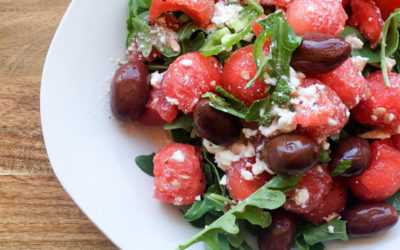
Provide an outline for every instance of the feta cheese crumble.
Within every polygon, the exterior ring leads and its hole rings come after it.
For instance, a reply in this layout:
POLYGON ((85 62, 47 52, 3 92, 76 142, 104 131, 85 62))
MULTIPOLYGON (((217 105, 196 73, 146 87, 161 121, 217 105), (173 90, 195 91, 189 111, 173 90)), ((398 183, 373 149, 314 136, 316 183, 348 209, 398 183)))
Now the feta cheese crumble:
POLYGON ((327 227, 329 233, 332 234, 334 233, 334 228, 335 230, 334 226, 331 225, 327 227))
POLYGON ((296 189, 295 194, 293 198, 296 204, 297 205, 302 207, 303 208, 307 207, 306 206, 307 201, 308 201, 310 196, 309 195, 308 189, 304 188, 300 189, 296 189))
POLYGON ((160 73, 157 71, 156 71, 151 74, 151 81, 150 79, 151 86, 152 86, 156 89, 160 89, 161 87, 161 83, 163 78, 165 74, 165 72, 161 73, 160 73))
POLYGON ((239 5, 235 4, 225 4, 224 1, 219 1, 219 2, 215 4, 215 6, 214 15, 212 19, 212 23, 216 24, 218 26, 224 25, 226 23, 238 17, 240 12, 243 10, 243 7, 239 5))
POLYGON ((352 49, 358 49, 356 50, 362 49, 362 48, 364 44, 355 34, 350 34, 345 37, 345 41, 351 45, 352 49))
POLYGON ((181 150, 178 150, 174 152, 170 159, 175 160, 179 162, 183 162, 185 160, 185 156, 182 152, 181 150))

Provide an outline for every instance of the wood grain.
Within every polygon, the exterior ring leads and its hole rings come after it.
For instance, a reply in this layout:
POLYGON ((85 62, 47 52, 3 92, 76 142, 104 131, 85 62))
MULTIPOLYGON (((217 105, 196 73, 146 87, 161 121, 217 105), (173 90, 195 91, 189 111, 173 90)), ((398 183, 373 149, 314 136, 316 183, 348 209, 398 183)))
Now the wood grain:
POLYGON ((40 121, 40 84, 42 69, 47 51, 57 26, 70 2, 69 0, 0 0, 0 249, 112 249, 116 248, 87 218, 74 203, 58 182, 51 169, 43 140, 40 121))

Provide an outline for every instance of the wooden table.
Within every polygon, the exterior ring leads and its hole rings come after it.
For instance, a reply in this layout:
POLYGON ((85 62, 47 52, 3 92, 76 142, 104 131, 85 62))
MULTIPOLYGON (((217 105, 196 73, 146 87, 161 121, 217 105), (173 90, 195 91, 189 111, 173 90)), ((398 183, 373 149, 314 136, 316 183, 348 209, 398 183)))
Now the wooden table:
POLYGON ((42 135, 40 119, 39 96, 42 69, 47 51, 55 31, 68 5, 71 0, 0 0, 0 249, 112 249, 116 248, 85 216, 62 188, 52 171, 47 155, 42 135))

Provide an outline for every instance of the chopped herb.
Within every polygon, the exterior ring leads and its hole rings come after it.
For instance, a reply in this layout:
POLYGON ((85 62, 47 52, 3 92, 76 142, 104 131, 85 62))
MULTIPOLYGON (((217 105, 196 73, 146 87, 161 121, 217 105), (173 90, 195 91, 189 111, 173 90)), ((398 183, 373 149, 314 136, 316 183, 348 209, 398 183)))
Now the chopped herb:
POLYGON ((236 235, 240 231, 236 221, 239 218, 245 219, 256 225, 266 228, 271 222, 270 213, 258 209, 267 209, 272 210, 280 207, 286 202, 286 197, 283 192, 297 185, 297 182, 300 180, 301 176, 289 177, 277 176, 246 199, 232 208, 222 216, 220 217, 186 242, 178 247, 179 250, 185 249, 197 242, 203 241, 212 249, 220 249, 220 244, 217 238, 219 233, 226 233, 230 235, 236 235))
POLYGON ((149 155, 145 155, 137 156, 135 160, 135 161, 138 167, 144 172, 150 176, 153 176, 154 178, 153 167, 154 169, 153 159, 155 155, 155 153, 153 153, 149 155))
POLYGON ((352 164, 352 160, 343 160, 340 164, 336 166, 336 168, 329 174, 333 177, 340 175, 346 171, 346 170, 350 168, 352 164))
POLYGON ((338 219, 331 222, 325 224, 319 225, 315 225, 309 224, 302 227, 297 231, 295 239, 294 246, 292 246, 300 250, 319 249, 323 249, 323 245, 322 242, 330 240, 337 239, 344 241, 348 241, 348 236, 346 230, 346 221, 340 220, 338 219), (333 227, 333 233, 329 229, 329 227, 333 227))
POLYGON ((399 36, 398 29, 400 26, 400 9, 396 9, 388 18, 385 22, 383 28, 382 32, 381 55, 381 67, 386 87, 390 87, 389 77, 386 68, 386 57, 391 55, 397 51, 399 43, 399 36), (390 32, 389 34, 389 28, 391 27, 390 32))

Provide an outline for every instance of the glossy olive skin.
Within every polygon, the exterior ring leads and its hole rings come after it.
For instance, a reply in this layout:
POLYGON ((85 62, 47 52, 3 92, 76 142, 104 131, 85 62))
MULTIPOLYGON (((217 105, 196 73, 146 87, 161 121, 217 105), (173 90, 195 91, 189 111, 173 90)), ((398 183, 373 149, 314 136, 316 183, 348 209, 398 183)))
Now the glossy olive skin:
POLYGON ((150 84, 150 75, 147 68, 143 62, 138 61, 134 61, 123 65, 117 70, 112 81, 111 90, 111 108, 112 112, 117 119, 124 122, 131 122, 137 120, 141 115, 149 98, 150 84))
POLYGON ((335 69, 344 63, 351 55, 351 46, 346 42, 338 38, 331 35, 319 33, 307 32, 303 34, 303 42, 295 51, 292 56, 291 62, 291 66, 298 71, 308 74, 320 74, 327 73, 335 69))
POLYGON ((296 231, 296 223, 295 218, 292 214, 282 211, 272 213, 272 224, 267 228, 263 229, 259 232, 257 240, 258 244, 260 250, 287 250, 291 249, 294 239, 296 231))
POLYGON ((275 137, 265 143, 262 152, 262 158, 271 170, 278 174, 295 175, 304 173, 316 165, 319 160, 319 147, 317 143, 307 136, 296 134, 284 134, 275 137))
POLYGON ((214 144, 222 146, 228 146, 232 144, 239 138, 242 127, 240 120, 238 118, 223 112, 217 110, 211 107, 208 100, 201 100, 197 105, 194 110, 193 115, 194 121, 194 125, 198 133, 214 144))
POLYGON ((334 168, 338 165, 345 160, 351 160, 352 162, 351 167, 340 175, 346 177, 351 177, 356 176, 360 174, 365 170, 369 163, 371 159, 371 153, 370 146, 367 140, 356 136, 353 136, 341 141, 335 150, 332 157, 332 168, 334 168))
POLYGON ((367 236, 379 233, 387 230, 391 227, 397 222, 399 217, 398 213, 394 207, 388 204, 384 203, 370 203, 362 202, 346 209, 342 214, 343 219, 347 221, 347 231, 349 235, 354 237, 361 236, 367 236))

